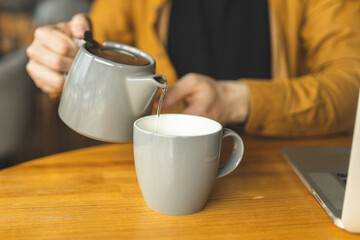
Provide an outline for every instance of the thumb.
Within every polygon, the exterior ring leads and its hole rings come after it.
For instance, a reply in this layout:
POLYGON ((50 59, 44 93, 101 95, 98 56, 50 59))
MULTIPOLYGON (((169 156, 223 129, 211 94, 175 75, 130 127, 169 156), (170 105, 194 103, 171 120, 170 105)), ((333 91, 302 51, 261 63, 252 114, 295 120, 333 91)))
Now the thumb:
POLYGON ((70 29, 73 36, 79 38, 83 38, 84 32, 87 31, 91 29, 91 22, 87 15, 83 14, 76 14, 71 20, 69 24, 70 24, 70 29))

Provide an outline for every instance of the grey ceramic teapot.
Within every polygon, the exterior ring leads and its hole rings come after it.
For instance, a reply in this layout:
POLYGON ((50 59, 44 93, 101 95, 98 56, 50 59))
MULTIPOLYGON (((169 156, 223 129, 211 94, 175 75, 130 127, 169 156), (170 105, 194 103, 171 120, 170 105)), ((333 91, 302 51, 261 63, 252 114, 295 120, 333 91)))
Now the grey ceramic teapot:
POLYGON ((134 47, 118 43, 106 42, 101 45, 93 40, 91 34, 87 32, 84 38, 85 40, 81 47, 67 76, 63 90, 58 111, 60 117, 64 123, 77 132, 88 137, 103 141, 116 142, 132 140, 133 126, 133 122, 140 117, 151 114, 154 97, 158 89, 167 87, 167 82, 164 76, 155 74, 155 61, 151 56, 134 47))

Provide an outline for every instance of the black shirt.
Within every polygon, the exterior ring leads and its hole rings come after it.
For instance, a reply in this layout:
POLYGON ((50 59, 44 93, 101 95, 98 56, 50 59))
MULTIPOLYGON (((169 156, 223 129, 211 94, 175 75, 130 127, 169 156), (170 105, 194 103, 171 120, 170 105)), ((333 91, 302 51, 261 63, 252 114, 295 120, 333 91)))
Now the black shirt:
POLYGON ((228 80, 242 78, 271 78, 271 72, 270 33, 269 26, 268 5, 267 0, 173 0, 170 18, 168 41, 168 50, 170 58, 174 65, 179 77, 191 72, 204 74, 219 80, 225 79, 228 80))

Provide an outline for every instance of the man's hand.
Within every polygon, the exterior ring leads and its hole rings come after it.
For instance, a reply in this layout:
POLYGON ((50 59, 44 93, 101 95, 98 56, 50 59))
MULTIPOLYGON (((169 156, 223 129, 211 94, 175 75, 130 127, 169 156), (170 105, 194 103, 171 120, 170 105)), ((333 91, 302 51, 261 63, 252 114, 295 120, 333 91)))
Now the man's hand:
POLYGON ((27 49, 27 54, 30 59, 26 67, 27 70, 37 86, 47 93, 52 94, 57 94, 62 90, 64 82, 64 73, 68 72, 72 64, 78 50, 78 48, 71 38, 72 37, 82 38, 85 31, 90 30, 90 22, 87 16, 83 14, 78 14, 73 17, 71 21, 66 23, 61 23, 54 25, 40 27, 36 29, 33 42, 31 44, 27 49))
POLYGON ((190 73, 181 78, 176 84, 169 89, 165 97, 162 108, 166 108, 182 100, 184 100, 187 105, 183 113, 197 115, 207 117, 215 120, 224 125, 230 123, 241 123, 245 121, 248 113, 248 104, 249 106, 248 93, 245 84, 240 81, 217 81, 205 75, 190 73))

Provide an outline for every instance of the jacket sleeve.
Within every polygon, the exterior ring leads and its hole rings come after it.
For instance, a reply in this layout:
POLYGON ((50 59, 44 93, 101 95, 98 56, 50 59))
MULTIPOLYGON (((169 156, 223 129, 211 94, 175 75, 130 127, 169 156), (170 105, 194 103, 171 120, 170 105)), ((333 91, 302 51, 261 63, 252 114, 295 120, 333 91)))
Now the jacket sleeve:
POLYGON ((268 81, 250 80, 244 80, 249 90, 251 106, 245 131, 252 134, 270 136, 289 136, 320 135, 338 133, 353 130, 356 111, 357 99, 359 92, 360 68, 360 1, 354 0, 329 0, 327 1, 308 1, 307 10, 303 17, 303 23, 300 30, 302 46, 306 59, 307 74, 293 78, 268 81))
POLYGON ((101 43, 105 41, 109 41, 118 42, 131 45, 134 38, 132 28, 132 21, 131 0, 95 0, 91 8, 89 16, 92 22, 92 28, 94 36, 94 39, 101 43))

